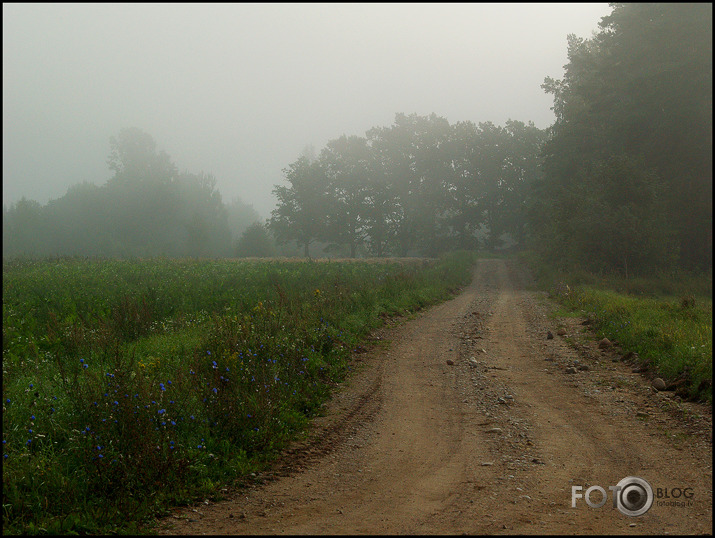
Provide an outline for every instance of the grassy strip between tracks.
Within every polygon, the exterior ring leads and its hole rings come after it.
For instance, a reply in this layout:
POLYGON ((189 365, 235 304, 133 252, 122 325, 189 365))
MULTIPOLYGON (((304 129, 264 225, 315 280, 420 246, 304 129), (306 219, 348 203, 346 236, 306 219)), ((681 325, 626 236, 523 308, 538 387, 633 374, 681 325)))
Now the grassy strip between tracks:
POLYGON ((457 253, 435 260, 380 262, 243 262, 223 260, 91 260, 67 259, 5 263, 3 273, 3 533, 140 533, 143 524, 172 505, 215 496, 221 487, 262 468, 292 439, 298 436, 350 369, 350 353, 368 332, 383 323, 386 316, 404 315, 445 299, 470 280, 473 254, 457 253))

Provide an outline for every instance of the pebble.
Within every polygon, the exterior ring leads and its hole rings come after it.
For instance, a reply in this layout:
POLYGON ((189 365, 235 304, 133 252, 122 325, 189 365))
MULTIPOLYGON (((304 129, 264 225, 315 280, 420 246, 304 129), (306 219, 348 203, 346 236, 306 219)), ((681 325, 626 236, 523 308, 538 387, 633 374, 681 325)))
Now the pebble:
POLYGON ((446 362, 447 365, 454 365, 454 361, 451 359, 447 359, 446 362))
POLYGON ((590 369, 590 367, 589 366, 585 364, 582 364, 578 366, 578 369, 584 371, 589 371, 590 369))
POLYGON ((554 336, 552 332, 551 331, 547 331, 547 333, 546 338, 549 339, 549 340, 554 338, 554 336))
POLYGON ((502 431, 502 429, 497 427, 495 427, 485 431, 487 432, 485 433, 501 433, 502 431))
POLYGON ((484 466, 491 466, 495 463, 493 462, 482 462, 481 465, 484 466))
POLYGON ((657 377, 653 379, 652 384, 652 385, 656 390, 661 391, 665 390, 666 386, 665 381, 661 378, 657 377))
POLYGON ((565 373, 570 374, 574 374, 577 372, 576 368, 573 367, 569 367, 565 369, 565 373))
POLYGON ((564 336, 568 333, 567 332, 565 328, 560 328, 557 332, 558 335, 560 336, 564 336))
POLYGON ((603 338, 600 342, 599 340, 598 347, 601 349, 605 349, 611 347, 612 343, 607 338, 603 338))

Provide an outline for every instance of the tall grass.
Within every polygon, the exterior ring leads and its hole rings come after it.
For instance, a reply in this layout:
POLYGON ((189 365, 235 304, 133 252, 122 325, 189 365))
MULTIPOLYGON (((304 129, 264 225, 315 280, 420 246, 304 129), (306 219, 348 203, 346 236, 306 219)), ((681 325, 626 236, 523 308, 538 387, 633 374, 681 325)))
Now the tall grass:
POLYGON ((337 263, 146 260, 126 261, 69 259, 3 264, 3 528, 6 533, 137 532, 143 522, 168 505, 215 494, 217 488, 260 468, 302 430, 350 368, 350 354, 362 337, 389 315, 410 312, 443 299, 468 280, 473 257, 463 252, 434 262, 396 263, 337 263))

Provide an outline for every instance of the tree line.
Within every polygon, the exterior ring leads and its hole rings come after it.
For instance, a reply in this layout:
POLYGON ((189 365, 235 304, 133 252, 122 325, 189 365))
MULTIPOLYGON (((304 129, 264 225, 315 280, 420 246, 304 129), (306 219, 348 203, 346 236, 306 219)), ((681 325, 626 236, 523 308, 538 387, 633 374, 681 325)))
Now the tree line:
POLYGON ((526 233, 525 205, 530 185, 538 176, 538 160, 546 134, 532 124, 509 120, 504 127, 489 122, 477 124, 467 121, 450 125, 447 120, 434 114, 422 116, 397 113, 393 126, 371 128, 364 137, 344 135, 328 142, 316 159, 304 154, 284 170, 288 184, 274 188, 278 203, 267 225, 279 242, 294 241, 302 246, 305 256, 309 256, 311 242, 322 242, 327 249, 344 247, 352 258, 359 252, 376 256, 436 255, 447 250, 497 247, 509 236, 513 242, 522 243, 526 233))
POLYGON ((692 269, 712 269, 712 4, 611 4, 611 14, 600 20, 599 31, 592 39, 568 38, 568 59, 563 80, 546 79, 542 87, 554 97, 555 120, 543 152, 543 174, 535 181, 529 208, 533 248, 553 265, 630 274, 667 269, 676 266, 692 269))
POLYGON ((44 206, 35 201, 24 199, 3 209, 3 257, 20 256, 59 256, 66 255, 115 257, 186 256, 204 256, 221 257, 234 255, 235 237, 260 217, 252 207, 237 199, 225 204, 216 186, 216 177, 205 173, 180 172, 165 151, 157 151, 155 140, 147 133, 136 127, 124 129, 110 139, 110 152, 107 163, 113 175, 103 186, 87 183, 72 185, 64 196, 50 201, 44 206))
POLYGON ((561 268, 639 274, 681 267, 696 270, 712 268, 712 4, 625 4, 615 3, 591 39, 568 36, 568 60, 562 80, 546 77, 542 89, 553 96, 554 123, 546 130, 512 119, 502 126, 464 121, 452 124, 437 115, 396 114, 393 125, 369 129, 364 136, 344 135, 328 142, 317 155, 306 152, 284 169, 285 183, 274 187, 277 206, 264 224, 253 209, 238 201, 225 205, 210 174, 179 173, 167 155, 157 151, 152 137, 138 129, 126 129, 112 139, 108 165, 115 175, 104 185, 74 185, 63 197, 44 206, 25 199, 3 210, 3 255, 32 254, 38 255, 69 254, 113 256, 199 256, 342 255, 347 256, 436 255, 447 250, 516 246, 533 250, 544 263, 561 268))
POLYGON ((657 272, 679 267, 696 270, 712 268, 712 4, 628 4, 612 3, 612 13, 601 20, 598 32, 590 40, 568 36, 568 59, 563 80, 546 78, 541 88, 553 96, 556 121, 546 132, 513 120, 501 128, 488 123, 461 122, 451 126, 443 117, 398 114, 392 127, 371 129, 364 137, 343 137, 330 141, 315 160, 302 156, 284 171, 289 185, 275 187, 278 204, 268 224, 279 241, 296 241, 308 256, 311 241, 348 245, 352 256, 364 244, 373 255, 412 253, 431 256, 453 248, 495 248, 504 238, 535 251, 544 263, 564 269, 620 272, 626 275, 657 272))

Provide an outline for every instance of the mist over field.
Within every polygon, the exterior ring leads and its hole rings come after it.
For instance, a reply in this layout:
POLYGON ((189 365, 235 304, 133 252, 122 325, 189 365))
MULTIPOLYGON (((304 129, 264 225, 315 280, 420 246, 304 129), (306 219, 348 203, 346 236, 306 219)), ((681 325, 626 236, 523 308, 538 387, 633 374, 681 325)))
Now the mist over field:
POLYGON ((3 10, 3 203, 15 203, 23 196, 44 204, 65 194, 68 186, 86 181, 101 185, 112 176, 106 165, 110 138, 123 128, 138 127, 148 132, 175 161, 179 169, 213 174, 225 202, 238 196, 266 219, 276 204, 270 190, 282 180, 282 170, 310 144, 318 151, 329 140, 343 134, 360 136, 371 127, 391 124, 397 112, 441 115, 452 121, 491 121, 500 124, 509 119, 532 120, 542 129, 553 123, 552 101, 539 87, 545 75, 560 77, 566 60, 567 33, 588 37, 608 10, 607 4, 161 4, 87 4, 5 4, 3 10))
POLYGON ((712 10, 707 5, 533 4, 329 4, 139 5, 3 4, 3 255, 183 256, 337 256, 434 255, 457 248, 530 248, 578 264, 586 255, 590 269, 630 272, 677 264, 703 268, 711 261, 711 166, 712 10), (582 207, 577 223, 570 211, 575 203, 582 207))

